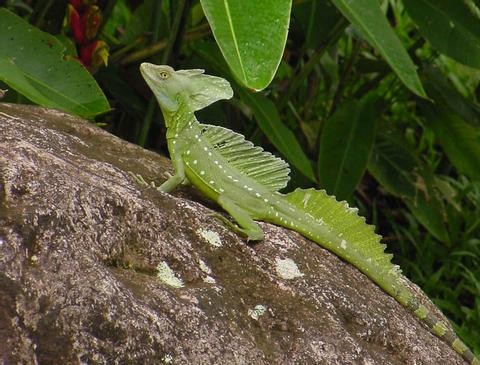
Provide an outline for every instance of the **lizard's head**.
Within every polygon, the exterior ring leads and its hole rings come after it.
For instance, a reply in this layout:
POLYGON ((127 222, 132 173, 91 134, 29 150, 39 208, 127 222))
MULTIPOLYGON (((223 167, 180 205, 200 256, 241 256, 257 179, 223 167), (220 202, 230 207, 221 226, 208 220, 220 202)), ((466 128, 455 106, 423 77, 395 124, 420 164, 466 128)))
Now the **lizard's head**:
POLYGON ((199 110, 220 99, 229 99, 233 96, 233 92, 228 82, 224 79, 204 74, 204 70, 196 69, 175 71, 172 67, 165 65, 156 65, 148 63, 141 63, 140 68, 142 75, 155 95, 163 111, 173 112, 178 111, 181 102, 184 107, 192 111, 199 110))

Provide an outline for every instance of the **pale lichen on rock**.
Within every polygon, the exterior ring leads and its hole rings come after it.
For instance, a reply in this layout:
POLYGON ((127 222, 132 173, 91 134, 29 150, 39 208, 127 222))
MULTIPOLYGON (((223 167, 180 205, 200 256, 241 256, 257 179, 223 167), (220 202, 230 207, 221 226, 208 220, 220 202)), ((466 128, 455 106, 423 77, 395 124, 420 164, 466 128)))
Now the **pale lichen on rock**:
POLYGON ((157 277, 165 284, 174 288, 180 288, 184 287, 184 283, 182 279, 178 278, 174 271, 173 271, 165 261, 161 261, 157 266, 157 277))
POLYGON ((200 236, 204 239, 211 245, 218 248, 222 246, 222 242, 218 233, 211 230, 205 229, 202 228, 197 231, 200 236))
POLYGON ((248 311, 248 315, 255 320, 257 320, 262 316, 264 315, 267 310, 267 307, 259 304, 260 305, 256 305, 253 309, 249 309, 248 311))
POLYGON ((282 278, 287 280, 291 280, 300 277, 304 276, 304 275, 299 269, 297 265, 292 259, 288 258, 285 259, 275 258, 276 264, 275 268, 278 275, 282 278))

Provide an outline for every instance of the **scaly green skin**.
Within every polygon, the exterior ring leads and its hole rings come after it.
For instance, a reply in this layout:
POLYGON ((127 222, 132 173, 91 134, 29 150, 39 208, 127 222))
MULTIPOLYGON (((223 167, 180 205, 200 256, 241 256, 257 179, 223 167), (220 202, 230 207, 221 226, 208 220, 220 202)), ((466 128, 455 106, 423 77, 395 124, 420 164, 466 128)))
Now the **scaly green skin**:
POLYGON ((364 220, 356 215, 356 210, 348 207, 346 203, 338 202, 321 191, 298 189, 294 192, 284 195, 276 191, 283 186, 288 169, 282 171, 281 162, 275 162, 269 170, 268 161, 277 160, 271 156, 262 155, 266 160, 254 160, 262 154, 230 131, 222 128, 200 124, 193 113, 218 100, 231 98, 233 94, 227 80, 203 74, 203 70, 174 70, 168 66, 159 66, 143 63, 140 71, 160 103, 166 121, 168 146, 176 173, 159 187, 159 191, 168 192, 187 180, 224 209, 234 218, 238 226, 224 220, 231 227, 251 240, 263 240, 263 231, 254 220, 267 221, 297 231, 355 266, 428 326, 434 334, 443 339, 471 365, 480 365, 479 361, 454 332, 418 301, 404 283, 404 278, 397 267, 391 264, 391 255, 384 253, 384 245, 380 244, 380 237, 375 234, 372 227, 365 224, 364 220), (271 170, 274 177, 270 182, 268 175, 271 170), (233 146, 225 153, 225 145, 233 146))

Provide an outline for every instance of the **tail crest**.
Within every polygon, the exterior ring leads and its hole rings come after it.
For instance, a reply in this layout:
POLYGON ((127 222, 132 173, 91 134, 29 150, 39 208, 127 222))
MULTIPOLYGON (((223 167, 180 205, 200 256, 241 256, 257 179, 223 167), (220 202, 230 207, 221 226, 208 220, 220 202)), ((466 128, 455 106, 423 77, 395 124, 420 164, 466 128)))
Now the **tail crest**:
POLYGON ((329 249, 351 263, 370 278, 401 304, 406 307, 438 337, 443 340, 466 360, 469 365, 480 365, 480 361, 472 352, 458 337, 453 330, 430 311, 415 298, 413 293, 404 283, 404 279, 398 266, 394 265, 391 261, 393 255, 385 253, 385 245, 380 242, 381 237, 374 232, 374 226, 366 224, 365 219, 357 214, 358 209, 349 207, 347 201, 339 202, 333 197, 328 195, 324 190, 306 189, 297 189, 291 193, 285 195, 286 200, 297 208, 301 210, 312 219, 314 224, 327 226, 333 235, 337 237, 337 242, 325 242, 313 233, 309 235, 302 231, 306 236, 329 249))
MULTIPOLYGON (((374 230, 374 226, 366 224, 365 219, 357 214, 358 209, 349 207, 347 201, 339 202, 333 197, 328 195, 324 190, 306 189, 298 189, 285 195, 288 202, 309 215, 321 225, 325 224, 338 239, 340 248, 340 253, 335 252, 340 256, 350 262, 360 270, 370 277, 381 286, 378 282, 378 278, 372 276, 378 274, 383 277, 388 276, 390 283, 401 276, 401 272, 398 266, 392 264, 391 261, 393 255, 385 253, 385 245, 380 242, 381 236, 377 235, 374 230), (352 260, 344 256, 341 249, 353 255, 352 260)), ((392 295, 392 288, 383 288, 392 295)))

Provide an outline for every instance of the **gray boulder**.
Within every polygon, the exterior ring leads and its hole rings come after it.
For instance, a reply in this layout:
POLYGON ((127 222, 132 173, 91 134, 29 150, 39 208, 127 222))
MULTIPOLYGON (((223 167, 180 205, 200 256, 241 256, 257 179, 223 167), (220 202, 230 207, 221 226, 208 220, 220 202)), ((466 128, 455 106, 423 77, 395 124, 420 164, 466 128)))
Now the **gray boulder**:
MULTIPOLYGON (((211 215, 219 209, 186 185, 169 195, 138 184, 128 170, 160 183, 171 166, 168 159, 121 140, 87 122, 56 111, 37 107, 0 104, 0 364, 360 364, 365 365, 464 364, 460 357, 433 335, 406 310, 352 266, 294 232, 262 222, 267 237, 260 243, 248 244, 211 215)), ((432 304, 416 287, 412 286, 430 309, 432 304)))

